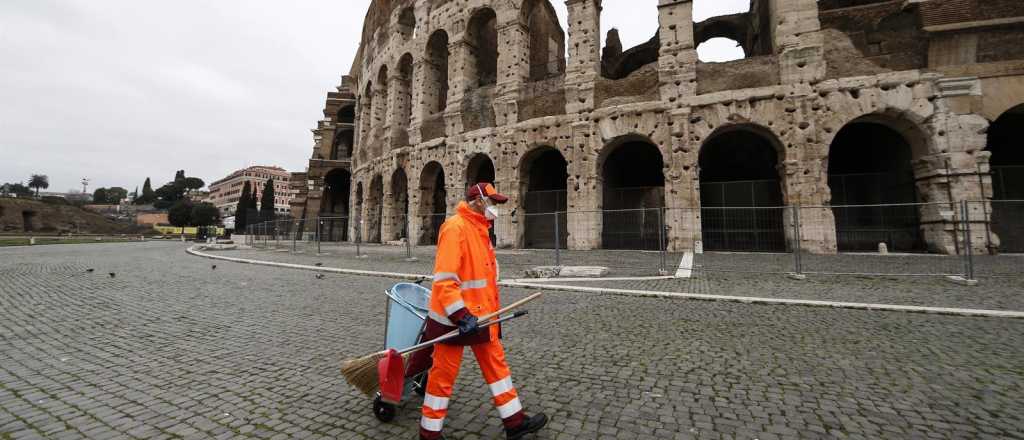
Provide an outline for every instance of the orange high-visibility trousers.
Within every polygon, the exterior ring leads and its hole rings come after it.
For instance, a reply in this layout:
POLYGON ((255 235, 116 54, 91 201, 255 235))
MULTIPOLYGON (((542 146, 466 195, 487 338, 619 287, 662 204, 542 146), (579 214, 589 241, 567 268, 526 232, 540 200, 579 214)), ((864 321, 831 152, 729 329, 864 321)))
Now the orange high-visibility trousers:
MULTIPOLYGON (((439 438, 447 412, 454 385, 459 372, 464 346, 456 345, 436 344, 433 349, 433 363, 430 370, 422 412, 420 433, 422 438, 431 439, 439 438)), ((489 387, 496 408, 506 428, 513 428, 521 424, 524 418, 521 404, 512 382, 510 372, 500 339, 470 346, 481 369, 482 374, 489 387)))

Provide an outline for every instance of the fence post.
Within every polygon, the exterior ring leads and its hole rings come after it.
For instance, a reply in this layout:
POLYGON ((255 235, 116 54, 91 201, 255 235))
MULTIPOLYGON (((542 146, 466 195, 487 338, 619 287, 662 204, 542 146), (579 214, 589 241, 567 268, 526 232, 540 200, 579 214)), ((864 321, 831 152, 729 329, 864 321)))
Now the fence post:
POLYGON ((800 205, 794 205, 790 207, 793 209, 793 248, 795 263, 795 274, 799 276, 802 275, 801 245, 800 210, 800 205))
POLYGON ((554 213, 554 244, 556 264, 555 263, 556 268, 561 266, 560 251, 560 231, 558 215, 557 208, 554 213))
POLYGON ((291 232, 292 240, 292 253, 297 252, 297 241, 296 234, 298 231, 297 219, 292 222, 292 228, 291 232))
POLYGON ((972 243, 970 220, 968 201, 965 200, 961 202, 962 204, 962 217, 964 224, 964 242, 966 261, 966 280, 975 280, 972 243))
POLYGON ((356 257, 359 258, 362 256, 361 253, 362 226, 362 217, 358 217, 356 223, 356 257))
POLYGON ((411 240, 409 224, 409 216, 407 213, 404 217, 405 221, 404 222, 405 237, 407 256, 406 261, 411 262, 419 260, 413 257, 411 251, 411 240))
POLYGON ((662 207, 658 209, 659 219, 659 238, 658 236, 660 255, 660 267, 659 274, 664 276, 668 274, 667 265, 667 247, 665 242, 666 232, 666 227, 664 219, 666 207, 662 207))
POLYGON ((321 227, 323 223, 323 219, 318 217, 316 219, 316 229, 314 238, 316 243, 317 253, 318 255, 321 254, 321 227))

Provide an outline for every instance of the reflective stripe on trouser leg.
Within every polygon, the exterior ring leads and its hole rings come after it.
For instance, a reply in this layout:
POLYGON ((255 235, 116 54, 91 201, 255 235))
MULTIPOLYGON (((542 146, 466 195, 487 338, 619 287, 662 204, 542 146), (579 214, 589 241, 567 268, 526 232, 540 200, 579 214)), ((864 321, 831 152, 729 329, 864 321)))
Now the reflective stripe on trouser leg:
POLYGON ((444 420, 447 414, 447 407, 460 366, 463 351, 463 347, 443 344, 435 344, 433 351, 433 363, 429 372, 427 387, 422 412, 420 436, 426 439, 435 439, 440 438, 444 420))
POLYGON ((507 429, 518 426, 524 419, 521 403, 516 390, 513 385, 509 368, 505 359, 503 347, 498 339, 487 343, 473 345, 472 348, 479 364, 484 378, 487 383, 494 398, 493 402, 507 429))

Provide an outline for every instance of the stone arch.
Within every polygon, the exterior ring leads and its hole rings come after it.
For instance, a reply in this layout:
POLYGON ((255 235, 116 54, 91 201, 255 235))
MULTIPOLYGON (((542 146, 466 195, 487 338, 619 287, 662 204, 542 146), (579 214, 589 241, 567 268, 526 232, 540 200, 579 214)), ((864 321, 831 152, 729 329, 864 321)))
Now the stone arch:
POLYGON ((566 67, 565 51, 566 47, 565 32, 558 20, 557 14, 548 0, 525 0, 521 9, 520 21, 526 26, 529 37, 529 50, 529 81, 539 81, 564 74, 566 67))
POLYGON ((737 124, 719 128, 705 140, 699 152, 698 169, 700 188, 702 237, 704 249, 715 251, 753 251, 770 252, 785 251, 787 246, 784 212, 785 198, 781 169, 781 164, 785 153, 779 140, 766 128, 753 124, 737 124))
POLYGON ((431 161, 424 166, 419 179, 419 202, 418 213, 420 221, 419 245, 426 245, 436 244, 439 230, 445 219, 447 212, 447 198, 446 179, 443 166, 438 161, 431 161))
POLYGON ((430 116, 444 111, 447 107, 449 84, 448 72, 449 66, 449 35, 443 30, 436 30, 430 37, 428 41, 424 63, 425 74, 421 94, 423 102, 424 116, 430 116))
POLYGON ((469 61, 467 67, 467 78, 470 82, 471 88, 482 87, 496 84, 497 80, 498 43, 497 26, 497 16, 494 10, 486 6, 475 11, 469 20, 466 28, 464 41, 469 52, 469 61))
POLYGON ((392 174, 390 181, 390 187, 389 196, 390 202, 389 223, 391 226, 389 236, 385 238, 390 241, 403 239, 408 237, 406 226, 408 224, 409 206, 408 178, 405 171, 402 167, 398 167, 392 174))
POLYGON ((390 85, 389 71, 387 65, 382 65, 378 73, 374 91, 375 95, 374 100, 374 118, 373 122, 375 135, 375 139, 380 139, 387 128, 389 123, 390 85))
POLYGON ((1024 138, 1024 103, 1006 111, 992 123, 989 130, 986 150, 990 153, 990 171, 992 183, 991 222, 992 244, 1002 253, 1024 253, 1024 212, 1024 173, 1024 146, 1020 146, 1020 140, 1024 138))
POLYGON ((465 185, 467 189, 472 185, 481 182, 489 182, 494 183, 496 175, 494 163, 488 155, 484 153, 475 153, 467 162, 465 175, 466 179, 465 185))
POLYGON ((365 88, 358 102, 360 119, 359 124, 359 131, 357 145, 356 149, 358 153, 360 163, 366 163, 370 156, 370 150, 372 142, 374 112, 373 85, 373 81, 367 81, 365 88))
POLYGON ((396 67, 397 71, 396 83, 394 88, 396 93, 394 101, 394 119, 393 123, 395 130, 395 139, 393 139, 393 146, 398 147, 409 144, 408 129, 411 123, 413 107, 412 102, 414 94, 412 88, 413 87, 414 69, 413 57, 410 53, 406 53, 400 58, 396 67))
POLYGON ((382 238, 383 207, 384 197, 383 177, 378 173, 371 180, 367 201, 367 217, 365 222, 367 233, 367 237, 366 241, 370 243, 380 243, 382 238))
POLYGON ((415 9, 413 6, 409 6, 402 9, 399 14, 398 21, 398 32, 406 39, 415 39, 417 36, 417 22, 415 13, 415 9))
POLYGON ((364 215, 363 211, 364 201, 364 187, 363 182, 360 181, 356 183, 353 212, 354 217, 352 222, 355 228, 355 239, 361 241, 365 240, 365 229, 363 226, 364 215))
POLYGON ((664 235, 661 230, 663 223, 662 215, 665 204, 665 162, 661 151, 655 142, 642 135, 631 134, 612 139, 602 150, 597 161, 599 179, 602 189, 602 247, 606 249, 660 249, 664 235))
POLYGON ((351 189, 351 174, 348 170, 341 168, 330 170, 324 177, 324 186, 322 202, 320 210, 321 224, 320 236, 323 241, 348 241, 349 209, 351 189))
POLYGON ((520 208, 523 212, 521 247, 527 248, 552 248, 556 245, 565 250, 568 240, 567 203, 568 163, 558 149, 548 146, 541 146, 533 149, 523 156, 518 166, 519 178, 520 208), (555 224, 559 226, 556 243, 555 224))
POLYGON ((354 130, 350 127, 343 127, 336 130, 329 158, 331 160, 346 160, 351 158, 353 153, 354 137, 354 130))
MULTIPOLYGON (((895 251, 923 251, 927 249, 921 227, 919 207, 914 204, 920 201, 912 162, 915 157, 914 147, 906 134, 915 132, 897 119, 882 115, 868 115, 854 119, 842 127, 832 139, 827 160, 828 183, 831 194, 831 204, 836 226, 837 247, 839 251, 876 251, 880 243, 886 243, 889 249, 895 251)), ((923 154, 924 147, 919 146, 917 154, 923 154)))

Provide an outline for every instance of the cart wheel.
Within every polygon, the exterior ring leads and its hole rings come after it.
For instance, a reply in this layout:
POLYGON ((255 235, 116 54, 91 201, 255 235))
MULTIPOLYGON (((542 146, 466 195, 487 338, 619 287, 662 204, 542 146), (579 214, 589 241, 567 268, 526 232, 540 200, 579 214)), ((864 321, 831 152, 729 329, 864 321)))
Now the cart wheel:
POLYGON ((373 404, 373 410, 376 417, 382 422, 391 422, 395 417, 397 413, 397 408, 393 405, 382 401, 379 395, 375 397, 373 404))
POLYGON ((425 396, 428 379, 428 373, 424 373, 417 379, 417 384, 414 388, 414 391, 418 396, 423 397, 425 396))

